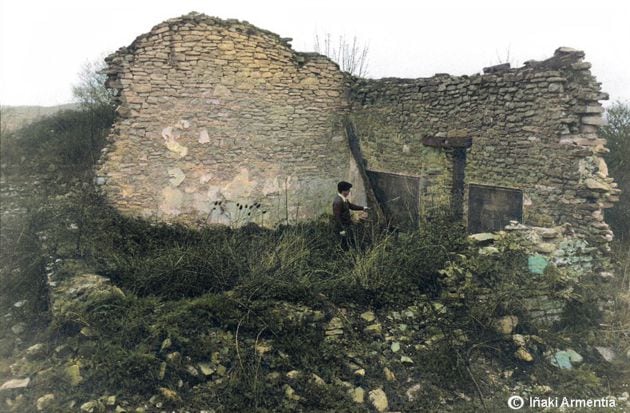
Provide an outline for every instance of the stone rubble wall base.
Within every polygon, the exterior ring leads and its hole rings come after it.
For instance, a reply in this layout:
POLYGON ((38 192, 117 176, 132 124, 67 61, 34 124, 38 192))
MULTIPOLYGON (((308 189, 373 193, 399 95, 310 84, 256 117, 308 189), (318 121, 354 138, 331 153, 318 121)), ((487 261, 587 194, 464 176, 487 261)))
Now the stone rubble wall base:
MULTIPOLYGON (((568 224, 552 227, 541 227, 525 225, 512 221, 504 230, 491 233, 472 234, 468 237, 480 245, 479 251, 483 256, 501 253, 493 244, 495 240, 513 239, 528 255, 528 269, 531 277, 544 277, 547 270, 552 269, 560 273, 562 277, 576 284, 586 281, 606 282, 614 276, 611 270, 611 263, 609 257, 601 252, 597 247, 593 247, 568 224)), ((554 322, 559 321, 566 304, 566 300, 558 297, 551 297, 552 292, 527 299, 526 306, 530 316, 539 327, 548 327, 554 322)))

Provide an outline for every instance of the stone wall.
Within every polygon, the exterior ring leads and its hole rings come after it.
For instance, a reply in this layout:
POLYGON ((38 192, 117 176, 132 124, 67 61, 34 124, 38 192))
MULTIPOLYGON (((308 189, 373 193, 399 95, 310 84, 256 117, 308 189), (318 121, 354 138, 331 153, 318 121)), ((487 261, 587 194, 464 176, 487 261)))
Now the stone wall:
POLYGON ((592 244, 605 248, 613 235, 604 221, 603 210, 616 200, 618 193, 601 156, 606 150, 596 133, 602 119, 600 100, 605 98, 580 51, 561 47, 547 61, 530 61, 515 70, 504 64, 484 69, 484 75, 460 76, 439 75, 417 79, 360 79, 341 72, 336 64, 321 55, 294 52, 286 39, 243 22, 192 13, 160 24, 108 58, 108 86, 117 92, 119 116, 99 167, 97 180, 113 204, 125 213, 173 222, 242 224, 251 221, 267 225, 313 218, 329 211, 337 180, 344 179, 355 182, 355 201, 362 203, 372 190, 364 185, 365 169, 418 177, 420 215, 448 207, 452 185, 452 154, 449 150, 426 146, 426 139, 473 139, 466 168, 466 182, 523 190, 525 224, 546 227, 567 223, 592 244))
POLYGON ((368 169, 418 176, 425 182, 419 207, 447 208, 450 195, 451 163, 448 150, 423 146, 423 140, 429 137, 448 138, 472 137, 473 143, 467 156, 466 182, 519 189, 523 191, 525 224, 549 227, 567 222, 593 243, 606 246, 613 236, 603 219, 603 209, 611 206, 619 194, 615 184, 607 175, 606 165, 601 155, 605 152, 604 141, 597 137, 597 127, 602 124, 602 107, 598 101, 607 98, 590 72, 590 64, 583 61, 584 52, 560 47, 552 57, 542 62, 530 61, 520 68, 512 69, 505 65, 483 69, 487 73, 468 76, 452 76, 440 74, 430 78, 406 79, 354 80, 351 86, 352 116, 368 169))
POLYGON ((321 55, 295 53, 285 39, 244 22, 219 19, 192 13, 162 23, 106 59, 109 66, 107 86, 116 91, 119 116, 100 164, 97 180, 113 204, 124 213, 146 217, 156 217, 167 222, 242 224, 251 221, 265 225, 313 217, 329 210, 339 179, 355 182, 355 201, 365 202, 362 183, 345 138, 342 119, 348 105, 344 92, 345 79, 335 63, 321 55))

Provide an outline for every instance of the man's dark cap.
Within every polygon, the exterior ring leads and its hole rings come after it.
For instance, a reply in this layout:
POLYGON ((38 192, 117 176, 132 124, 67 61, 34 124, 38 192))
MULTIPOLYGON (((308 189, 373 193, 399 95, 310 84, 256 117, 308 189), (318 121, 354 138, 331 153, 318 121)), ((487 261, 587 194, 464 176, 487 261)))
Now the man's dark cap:
POLYGON ((351 183, 344 181, 342 181, 337 184, 338 191, 340 193, 343 191, 347 191, 351 189, 352 185, 351 183))

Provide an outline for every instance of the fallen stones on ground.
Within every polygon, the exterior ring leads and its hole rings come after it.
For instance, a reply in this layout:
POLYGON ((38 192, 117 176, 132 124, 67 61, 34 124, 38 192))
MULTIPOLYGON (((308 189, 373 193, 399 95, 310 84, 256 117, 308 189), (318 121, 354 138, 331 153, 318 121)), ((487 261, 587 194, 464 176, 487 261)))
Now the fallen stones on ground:
POLYGON ((285 397, 290 400, 299 401, 301 398, 290 385, 285 385, 284 390, 285 397))
POLYGON ((408 389, 405 393, 409 401, 412 402, 418 398, 418 394, 420 393, 422 389, 422 385, 420 383, 416 383, 408 389))
POLYGON ((561 369, 572 369, 574 365, 578 365, 583 361, 583 357, 573 349, 569 349, 561 351, 557 351, 549 356, 549 360, 552 365, 561 369))
POLYGON ((216 370, 212 368, 210 363, 204 363, 198 363, 198 366, 201 372, 204 376, 211 376, 216 370))
POLYGON ((382 333, 382 327, 380 323, 376 323, 368 326, 364 329, 364 332, 371 335, 381 335, 382 333))
POLYGON ((258 354, 263 355, 271 351, 272 350, 272 346, 270 344, 264 343, 258 343, 257 345, 256 343, 255 349, 258 354))
POLYGON ((175 391, 168 388, 162 387, 159 388, 160 393, 164 398, 165 399, 169 401, 179 401, 181 400, 179 395, 175 391))
POLYGON ((335 338, 336 336, 343 335, 343 324, 340 318, 336 317, 333 317, 330 321, 326 327, 325 335, 329 338, 335 338))
POLYGON ((370 391, 369 394, 369 399, 375 409, 379 412, 384 412, 388 409, 389 405, 388 404, 388 400, 386 395, 382 388, 378 388, 370 391))
POLYGON ((365 399, 365 391, 364 389, 360 387, 355 387, 357 388, 352 389, 349 391, 353 401, 356 403, 360 404, 364 403, 365 399))
POLYGON ((322 386, 326 385, 326 383, 321 377, 314 373, 313 372, 311 376, 312 378, 312 379, 316 385, 322 386))
POLYGON ((19 322, 11 327, 11 330, 14 334, 19 336, 19 335, 23 334, 26 328, 26 324, 23 322, 19 322))
POLYGON ((515 353, 515 357, 518 359, 526 362, 530 362, 534 361, 534 358, 530 352, 523 346, 522 346, 517 349, 515 353))
POLYGON ((38 343, 31 346, 25 350, 25 356, 30 359, 34 359, 39 358, 44 356, 45 352, 45 345, 42 343, 38 343))
POLYGON ((302 374, 297 370, 292 370, 288 372, 287 371, 286 375, 288 378, 293 379, 297 379, 302 374))
POLYGON ((172 344, 172 342, 170 338, 167 338, 163 340, 163 341, 160 348, 160 352, 162 352, 170 348, 172 344))
POLYGON ((65 374, 69 382, 72 386, 76 386, 80 384, 83 380, 83 377, 81 376, 80 365, 78 364, 71 364, 64 369, 65 374))
POLYGON ((512 333, 512 332, 518 324, 519 320, 517 316, 513 315, 507 315, 495 320, 494 325, 494 329, 499 333, 504 335, 508 335, 512 333))
POLYGON ((468 238, 476 242, 481 243, 488 243, 497 240, 499 237, 499 235, 494 233, 478 233, 474 234, 470 234, 468 238))
POLYGON ((92 413, 101 413, 106 411, 106 407, 103 404, 103 403, 98 400, 91 400, 81 405, 80 408, 81 412, 92 413))
POLYGON ((36 407, 38 411, 43 411, 48 409, 54 400, 55 399, 55 395, 51 393, 45 395, 38 398, 36 402, 36 407))
POLYGON ((604 360, 608 362, 612 362, 616 357, 616 353, 613 349, 609 347, 596 346, 594 347, 597 352, 604 360))
POLYGON ((383 370, 384 375, 387 381, 391 382, 396 380, 395 374, 387 367, 384 367, 383 370))
POLYGON ((525 346, 526 344, 526 340, 524 336, 520 334, 513 334, 512 337, 513 342, 518 346, 525 346))
POLYGON ((359 316, 368 323, 374 321, 376 317, 375 318, 375 314, 371 311, 367 311, 363 313, 359 316))
POLYGON ((30 382, 30 378, 25 378, 23 379, 12 379, 7 381, 0 386, 0 390, 6 390, 13 389, 24 388, 28 386, 30 382))

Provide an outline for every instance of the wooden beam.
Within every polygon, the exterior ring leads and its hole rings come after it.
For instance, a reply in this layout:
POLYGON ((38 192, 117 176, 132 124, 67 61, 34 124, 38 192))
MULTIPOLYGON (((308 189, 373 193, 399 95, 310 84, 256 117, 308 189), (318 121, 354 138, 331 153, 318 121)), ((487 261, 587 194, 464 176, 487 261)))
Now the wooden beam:
POLYGON ((472 146, 473 141, 472 137, 467 136, 463 137, 449 137, 429 136, 425 136, 422 141, 423 145, 433 147, 445 149, 464 148, 468 148, 472 146))

